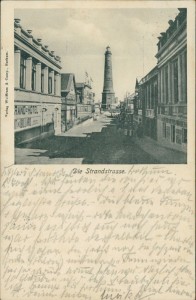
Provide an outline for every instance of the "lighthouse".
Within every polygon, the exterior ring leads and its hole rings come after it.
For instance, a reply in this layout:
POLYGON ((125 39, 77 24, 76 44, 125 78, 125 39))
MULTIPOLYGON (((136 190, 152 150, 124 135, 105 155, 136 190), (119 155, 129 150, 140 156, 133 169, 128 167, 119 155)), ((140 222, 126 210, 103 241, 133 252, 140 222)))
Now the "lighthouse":
POLYGON ((113 89, 113 85, 112 68, 112 55, 110 47, 108 47, 110 46, 106 47, 105 56, 105 60, 104 77, 104 81, 102 97, 102 109, 105 110, 110 108, 115 102, 115 94, 113 89))

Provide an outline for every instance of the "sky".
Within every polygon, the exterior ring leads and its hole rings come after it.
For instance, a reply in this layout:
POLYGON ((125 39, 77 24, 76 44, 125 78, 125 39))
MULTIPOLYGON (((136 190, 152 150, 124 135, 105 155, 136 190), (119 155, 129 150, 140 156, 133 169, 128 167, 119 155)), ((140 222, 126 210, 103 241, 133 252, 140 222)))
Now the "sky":
POLYGON ((178 12, 177 8, 161 9, 157 8, 151 9, 131 8, 125 9, 121 8, 115 9, 108 8, 104 9, 69 9, 25 9, 15 10, 15 18, 20 18, 22 27, 26 30, 31 29, 34 38, 42 38, 42 43, 49 46, 49 50, 54 50, 56 55, 61 56, 62 73, 74 73, 76 78, 76 82, 84 82, 86 71, 93 80, 92 85, 96 100, 97 101, 101 100, 101 95, 103 88, 104 64, 104 56, 105 50, 108 45, 111 47, 112 55, 113 81, 115 96, 122 100, 126 93, 133 93, 135 85, 136 77, 141 78, 147 74, 157 63, 156 59, 158 36, 168 28, 170 19, 174 20, 178 12))

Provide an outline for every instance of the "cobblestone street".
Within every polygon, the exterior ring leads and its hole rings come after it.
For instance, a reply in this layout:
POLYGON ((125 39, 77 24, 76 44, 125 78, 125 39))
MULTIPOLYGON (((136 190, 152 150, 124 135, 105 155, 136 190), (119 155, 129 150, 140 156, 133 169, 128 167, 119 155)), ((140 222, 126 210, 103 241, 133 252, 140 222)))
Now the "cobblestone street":
POLYGON ((90 119, 81 124, 74 127, 68 131, 60 135, 25 143, 16 149, 15 156, 15 160, 16 164, 141 164, 168 163, 181 163, 186 162, 186 155, 183 153, 161 147, 150 139, 145 138, 139 139, 126 136, 117 130, 117 120, 109 115, 103 114, 95 121, 90 119))

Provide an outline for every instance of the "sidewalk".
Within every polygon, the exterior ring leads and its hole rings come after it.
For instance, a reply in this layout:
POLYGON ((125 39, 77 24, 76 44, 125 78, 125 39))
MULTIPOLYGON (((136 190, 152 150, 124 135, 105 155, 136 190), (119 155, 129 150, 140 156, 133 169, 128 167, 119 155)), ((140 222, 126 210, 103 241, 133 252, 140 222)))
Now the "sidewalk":
POLYGON ((187 155, 186 153, 171 149, 161 146, 158 142, 148 137, 144 137, 140 138, 136 138, 134 139, 134 143, 147 153, 154 157, 156 160, 163 164, 186 164, 187 162, 187 155))
POLYGON ((77 125, 75 125, 67 131, 59 134, 58 136, 65 137, 86 137, 93 132, 101 132, 101 131, 103 127, 103 121, 106 125, 107 124, 110 122, 105 120, 104 115, 99 115, 98 119, 95 121, 94 122, 93 118, 88 119, 85 121, 77 125))

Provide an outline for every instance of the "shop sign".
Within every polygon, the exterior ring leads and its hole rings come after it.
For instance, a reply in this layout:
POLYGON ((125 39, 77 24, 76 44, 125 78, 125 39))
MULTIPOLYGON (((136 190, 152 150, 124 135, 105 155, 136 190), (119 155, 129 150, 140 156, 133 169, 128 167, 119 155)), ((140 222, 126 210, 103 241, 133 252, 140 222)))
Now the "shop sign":
POLYGON ((31 117, 15 119, 14 124, 15 131, 19 131, 25 129, 33 127, 40 126, 41 124, 40 116, 35 116, 37 117, 31 117))
POLYGON ((15 105, 14 110, 14 114, 17 115, 28 115, 37 114, 39 113, 38 108, 38 106, 36 105, 15 105))

